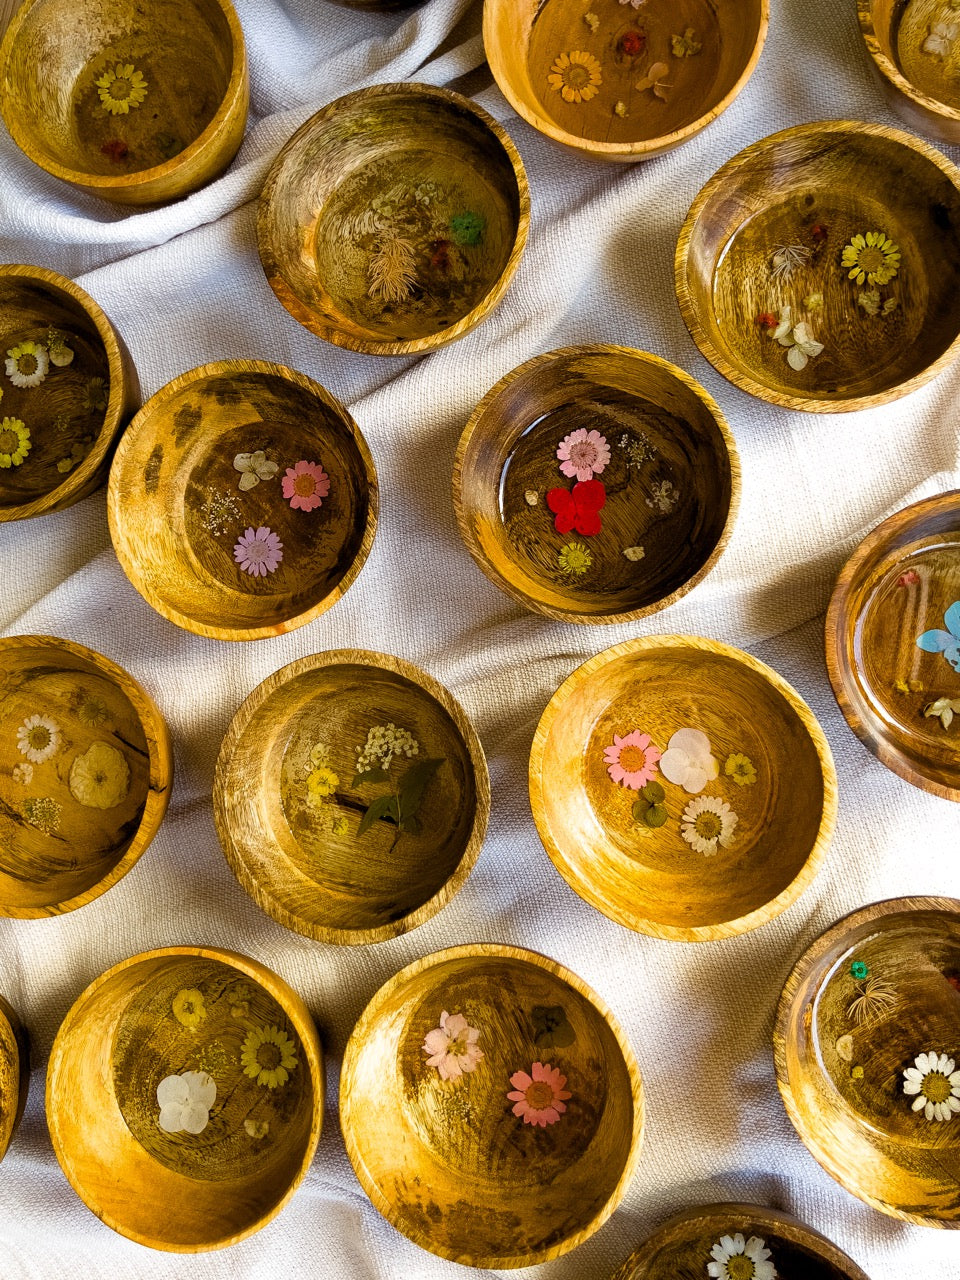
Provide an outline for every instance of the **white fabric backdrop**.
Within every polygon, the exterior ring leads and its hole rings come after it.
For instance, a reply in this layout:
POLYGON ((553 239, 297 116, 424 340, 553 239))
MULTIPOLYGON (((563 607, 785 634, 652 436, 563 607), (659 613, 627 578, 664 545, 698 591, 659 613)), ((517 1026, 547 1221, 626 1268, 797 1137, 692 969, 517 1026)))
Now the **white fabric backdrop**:
POLYGON ((602 167, 569 155, 527 127, 484 75, 478 0, 433 0, 412 15, 362 14, 316 0, 236 0, 252 63, 252 113, 244 148, 224 178, 172 208, 130 214, 75 193, 31 166, 0 128, 0 260, 40 263, 74 277, 100 302, 127 340, 148 396, 176 374, 209 360, 237 357, 275 359, 318 379, 349 405, 371 445, 381 480, 382 520, 370 562, 344 600, 316 622, 286 637, 239 646, 193 638, 156 615, 127 583, 109 543, 103 491, 58 516, 0 527, 0 630, 60 634, 119 661, 153 692, 174 734, 177 778, 166 824, 134 870, 98 902, 55 921, 0 921, 0 987, 28 1023, 35 1053, 29 1110, 0 1172, 0 1274, 7 1280, 270 1276, 447 1280, 465 1272, 420 1250, 388 1226, 365 1199, 345 1155, 336 1113, 339 1060, 355 1019, 380 984, 410 960, 451 943, 479 939, 533 946, 573 968, 610 1002, 634 1045, 648 1090, 649 1119, 642 1165, 618 1213, 580 1250, 528 1273, 546 1280, 600 1280, 672 1211, 712 1199, 745 1199, 787 1208, 843 1245, 876 1280, 923 1274, 960 1279, 960 1235, 908 1226, 878 1214, 844 1192, 815 1163, 789 1125, 775 1086, 770 1045, 775 1000, 795 956, 825 927, 858 904, 903 893, 960 894, 960 807, 922 794, 883 769, 849 732, 832 699, 822 660, 822 616, 837 569, 860 538, 884 516, 925 494, 960 486, 956 406, 960 366, 888 409, 835 417, 783 412, 751 399, 713 373, 687 335, 673 296, 675 237, 696 191, 723 161, 760 136, 811 119, 846 116, 891 122, 865 63, 852 0, 775 0, 769 39, 756 74, 731 109, 703 135, 674 153, 637 167, 602 167), (749 649, 792 681, 820 718, 837 758, 842 801, 836 839, 814 886, 774 924, 726 943, 686 947, 630 934, 583 904, 556 874, 537 838, 526 795, 526 760, 535 724, 552 691, 583 659, 631 634, 690 630, 749 649), (53 1157, 42 1112, 46 1059, 59 1022, 83 987, 112 963, 151 946, 200 942, 230 946, 263 960, 306 998, 325 1038, 330 1069, 325 1131, 306 1181, 281 1216, 251 1240, 225 1252, 188 1259, 151 1252, 110 1232, 76 1198, 53 1157), (339 646, 384 647, 425 667, 462 700, 489 752, 494 808, 486 847, 466 887, 436 919, 407 937, 364 950, 318 946, 273 924, 236 885, 217 844, 209 800, 217 748, 234 709, 262 678, 298 656, 339 646), (555 624, 522 611, 480 576, 458 538, 448 489, 455 446, 471 407, 500 376, 530 356, 572 342, 632 344, 672 360, 699 378, 724 408, 742 452, 744 501, 732 544, 714 572, 686 599, 637 627, 594 628, 555 624), (468 338, 422 360, 377 360, 338 350, 309 335, 277 304, 261 273, 254 236, 257 191, 279 146, 319 105, 362 85, 405 78, 463 87, 508 128, 528 168, 534 210, 527 253, 503 305, 468 338))

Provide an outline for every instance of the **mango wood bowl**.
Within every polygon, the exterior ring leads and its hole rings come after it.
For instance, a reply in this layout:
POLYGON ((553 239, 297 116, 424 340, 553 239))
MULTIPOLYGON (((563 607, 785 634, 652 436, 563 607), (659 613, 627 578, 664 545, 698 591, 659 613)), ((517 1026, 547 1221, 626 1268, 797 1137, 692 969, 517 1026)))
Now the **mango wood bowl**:
POLYGON ((913 130, 947 143, 960 143, 960 48, 955 41, 960 29, 956 28, 949 5, 940 5, 931 0, 858 0, 857 5, 861 31, 869 58, 878 75, 881 90, 889 108, 913 130))
POLYGON ((214 815, 222 848, 239 882, 259 906, 282 925, 320 941, 350 945, 382 941, 414 929, 439 911, 462 886, 480 854, 489 814, 489 784, 485 756, 475 731, 453 695, 421 669, 397 657, 359 650, 337 650, 302 658, 278 671, 257 687, 237 711, 221 747, 214 784, 214 815))
POLYGON ((165 722, 150 696, 127 672, 97 652, 66 640, 42 636, 0 637, 0 719, 7 728, 0 746, 0 917, 34 918, 58 915, 92 902, 126 874, 153 839, 166 812, 172 781, 172 751, 165 722))
POLYGON ((363 1189, 388 1221, 423 1248, 464 1265, 490 1269, 528 1266, 565 1254, 596 1232, 619 1204, 638 1165, 644 1121, 643 1087, 633 1051, 606 1005, 577 975, 541 954, 513 947, 485 943, 449 948, 414 962, 388 981, 372 999, 354 1029, 345 1052, 340 1091, 341 1120, 347 1150, 363 1189))
POLYGON ((858 547, 840 573, 826 617, 826 662, 833 690, 849 726, 882 763, 915 786, 950 800, 960 801, 960 491, 950 491, 916 502, 878 525, 858 547))
POLYGON ((832 836, 837 812, 836 777, 830 750, 818 722, 795 690, 773 670, 744 652, 695 636, 652 636, 627 641, 590 658, 561 685, 545 709, 534 736, 529 765, 530 800, 538 832, 558 871, 584 900, 623 926, 657 937, 683 941, 710 941, 743 933, 770 921, 796 900, 814 878, 832 836))
POLYGON ((303 1178, 314 1155, 322 1124, 324 1073, 322 1048, 306 1005, 280 978, 256 961, 229 951, 205 947, 170 947, 139 954, 111 968, 85 990, 67 1014, 53 1043, 47 1077, 47 1118, 55 1154, 76 1193, 102 1221, 117 1232, 153 1249, 193 1253, 224 1247, 254 1234, 281 1210, 303 1178))
POLYGON ((256 361, 221 361, 203 366, 175 378, 152 397, 134 419, 118 446, 109 481, 108 510, 111 535, 118 558, 134 587, 165 618, 194 633, 224 640, 254 640, 294 630, 331 608, 354 581, 369 554, 377 525, 378 491, 373 461, 361 432, 342 404, 319 384, 284 366, 256 361))
POLYGON ((501 378, 474 410, 461 437, 454 466, 453 495, 461 536, 478 566, 495 585, 531 610, 558 620, 598 624, 633 620, 658 611, 686 594, 710 571, 730 538, 739 502, 741 472, 735 443, 719 407, 702 387, 679 368, 653 355, 624 347, 597 345, 564 348, 535 357, 501 378))
POLYGON ((0 44, 0 111, 12 137, 27 157, 47 172, 91 194, 121 204, 146 205, 178 199, 221 173, 238 150, 245 130, 249 90, 243 32, 229 0, 53 0, 24 0, 0 44))
POLYGON ((921 139, 885 126, 853 121, 826 121, 791 128, 755 142, 723 165, 698 194, 684 222, 676 250, 676 292, 683 317, 702 354, 736 386, 774 405, 815 412, 843 412, 888 403, 924 385, 954 359, 960 342, 960 170, 921 139))
POLYGON ((847 1191, 884 1213, 925 1226, 960 1227, 960 1070, 960 903, 955 898, 911 897, 870 904, 839 920, 805 951, 789 976, 779 1003, 774 1035, 775 1064, 779 1088, 790 1119, 813 1156, 847 1191))
POLYGON ((93 491, 106 479, 114 439, 140 403, 140 389, 135 367, 119 335, 95 301, 73 281, 39 266, 0 264, 0 522, 36 516, 68 507, 93 491))
POLYGON ((346 95, 327 105, 305 123, 280 151, 264 186, 258 215, 258 242, 263 269, 281 304, 304 326, 330 343, 372 355, 408 355, 429 351, 463 336, 488 316, 503 297, 521 258, 529 223, 529 195, 523 163, 508 135, 491 116, 462 95, 427 84, 381 84, 346 95))
POLYGON ((0 1160, 4 1158, 18 1126, 26 1104, 30 1077, 29 1044, 27 1034, 12 1007, 0 995, 0 1160))

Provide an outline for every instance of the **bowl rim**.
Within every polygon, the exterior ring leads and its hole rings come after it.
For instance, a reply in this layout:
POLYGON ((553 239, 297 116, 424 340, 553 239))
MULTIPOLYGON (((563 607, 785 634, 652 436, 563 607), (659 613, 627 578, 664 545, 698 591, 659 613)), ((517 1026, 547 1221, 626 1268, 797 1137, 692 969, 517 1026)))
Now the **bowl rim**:
POLYGON ((452 1261, 477 1268, 506 1269, 528 1266, 558 1258, 582 1244, 608 1220, 622 1200, 640 1162, 645 1124, 645 1092, 639 1066, 628 1038, 605 1000, 575 972, 542 953, 513 945, 489 942, 476 942, 448 947, 414 960, 381 985, 369 1000, 354 1027, 344 1051, 339 1090, 341 1130, 349 1159, 363 1190, 379 1213, 395 1228, 425 1250, 452 1261), (596 1009, 616 1040, 630 1081, 633 1109, 633 1124, 630 1146, 621 1175, 605 1204, 589 1224, 560 1242, 529 1254, 465 1256, 462 1252, 445 1248, 412 1224, 404 1224, 371 1175, 354 1136, 352 1113, 357 1066, 362 1044, 374 1026, 382 1006, 399 989, 424 972, 461 958, 496 958, 526 962, 546 971, 571 987, 596 1009))
POLYGON ((736 442, 723 411, 706 389, 682 368, 655 354, 619 344, 594 343, 569 345, 535 355, 506 373, 484 395, 472 411, 458 441, 452 473, 452 499, 460 536, 474 561, 490 582, 529 610, 554 620, 589 625, 605 625, 638 620, 668 608, 693 590, 713 569, 730 542, 739 512, 742 486, 742 471, 736 442), (697 571, 678 587, 660 600, 639 608, 622 612, 588 615, 558 608, 534 600, 490 564, 474 532, 464 499, 466 455, 490 407, 506 388, 540 369, 569 359, 593 356, 627 358, 670 375, 699 400, 718 428, 730 468, 730 498, 723 527, 711 553, 697 571))
MULTIPOLYGON (((85 987, 72 1003, 58 1029, 50 1050, 45 1087, 45 1111, 50 1139, 58 1162, 66 1178, 84 1204, 107 1226, 121 1235, 145 1246, 165 1252, 189 1254, 207 1252, 234 1244, 250 1237, 273 1219, 287 1204, 303 1180, 315 1155, 323 1123, 325 1080, 323 1046, 309 1010, 303 1000, 284 979, 258 961, 227 948, 203 945, 180 945, 156 948, 136 954, 113 965, 85 987), (234 968, 264 988, 281 1007, 294 1026, 306 1058, 314 1096, 313 1116, 301 1165, 282 1197, 273 1207, 250 1226, 211 1243, 178 1247, 164 1240, 131 1233, 112 1213, 90 1203, 68 1157, 69 1139, 65 1144, 57 1098, 65 1037, 81 1027, 87 1004, 99 989, 120 974, 141 964, 174 957, 212 960, 234 968)), ((71 1089, 76 1090, 78 1081, 71 1079, 71 1089)), ((70 1110, 68 1097, 64 1109, 70 1110)))
POLYGON ((499 305, 513 280, 525 247, 530 225, 530 192, 524 164, 517 148, 501 124, 472 99, 446 88, 416 81, 378 83, 343 94, 314 113, 283 143, 270 168, 258 199, 256 236, 261 265, 271 290, 288 313, 306 329, 330 344, 369 355, 402 356, 428 353, 462 337, 479 324, 499 305), (437 106, 444 104, 470 115, 497 140, 509 161, 517 189, 518 217, 510 254, 496 282, 470 311, 454 323, 434 334, 403 340, 360 338, 319 320, 316 313, 303 303, 287 282, 283 269, 272 248, 268 225, 272 197, 288 155, 323 121, 345 106, 386 96, 433 99, 437 106))
POLYGON ((379 495, 377 475, 371 452, 362 431, 347 407, 322 384, 292 368, 267 361, 231 359, 209 362, 178 375, 159 388, 144 404, 131 421, 120 439, 111 466, 107 490, 107 509, 109 529, 114 551, 131 585, 156 612, 174 624, 194 634, 218 640, 249 641, 273 637, 298 629, 326 612, 346 593, 364 567, 372 548, 378 523, 379 495), (200 623, 159 596, 144 583, 136 561, 129 556, 123 535, 127 527, 127 503, 122 490, 123 466, 136 438, 150 429, 151 418, 170 399, 194 383, 234 374, 279 378, 308 393, 338 415, 349 429, 359 456, 367 486, 367 510, 363 535, 353 559, 341 577, 321 599, 298 614, 274 624, 245 628, 200 623))
POLYGON ((873 0, 857 0, 857 10, 861 34, 868 53, 880 74, 893 88, 920 108, 950 122, 960 123, 960 109, 952 107, 917 88, 904 76, 895 63, 884 51, 878 38, 873 16, 873 0))
MULTIPOLYGON (((0 993, 0 1057, 2 1057, 4 1038, 12 1042, 13 1056, 10 1062, 12 1079, 9 1083, 15 1091, 15 1104, 12 1109, 8 1106, 0 1118, 0 1162, 4 1158, 15 1136, 26 1106, 30 1080, 30 1047, 28 1034, 17 1013, 0 993), (6 1038, 3 1033, 4 1025, 10 1033, 6 1038)), ((9 1093, 6 1100, 9 1104, 9 1093)))
POLYGON ((821 134, 829 135, 842 133, 875 137, 900 144, 919 154, 935 166, 960 194, 960 168, 928 142, 904 130, 882 124, 848 119, 809 122, 772 133, 748 145, 723 163, 699 190, 684 219, 677 242, 674 263, 675 293, 684 323, 704 358, 729 382, 757 399, 781 408, 816 413, 847 413, 891 403, 925 386, 955 360, 960 346, 960 326, 948 347, 922 370, 892 387, 873 393, 842 399, 829 399, 774 390, 736 367, 716 345, 702 323, 686 278, 693 235, 706 204, 722 186, 744 166, 776 145, 821 134))
POLYGON ((771 921, 792 905, 813 882, 833 838, 838 808, 837 776, 829 743, 814 713, 796 690, 779 673, 749 653, 718 641, 690 634, 664 634, 632 638, 604 650, 579 665, 557 688, 540 717, 531 746, 528 775, 530 805, 539 837, 557 871, 576 894, 602 914, 626 928, 663 940, 686 942, 710 942, 745 934, 771 921), (545 798, 544 764, 549 736, 568 699, 602 669, 625 658, 663 648, 696 650, 708 657, 723 657, 751 670, 785 700, 806 731, 818 758, 823 785, 823 803, 816 838, 797 874, 777 895, 742 916, 713 924, 689 926, 665 925, 642 914, 616 910, 587 881, 557 841, 548 822, 545 798))

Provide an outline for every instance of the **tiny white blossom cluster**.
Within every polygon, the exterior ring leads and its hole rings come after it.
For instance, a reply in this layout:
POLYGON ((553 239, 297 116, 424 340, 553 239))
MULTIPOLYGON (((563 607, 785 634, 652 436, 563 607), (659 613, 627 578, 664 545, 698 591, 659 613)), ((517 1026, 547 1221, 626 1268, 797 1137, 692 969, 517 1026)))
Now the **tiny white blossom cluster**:
POLYGON ((402 755, 409 758, 418 754, 419 744, 412 734, 391 722, 387 724, 375 726, 369 730, 364 746, 357 749, 357 773, 364 773, 376 768, 388 770, 394 757, 402 755))

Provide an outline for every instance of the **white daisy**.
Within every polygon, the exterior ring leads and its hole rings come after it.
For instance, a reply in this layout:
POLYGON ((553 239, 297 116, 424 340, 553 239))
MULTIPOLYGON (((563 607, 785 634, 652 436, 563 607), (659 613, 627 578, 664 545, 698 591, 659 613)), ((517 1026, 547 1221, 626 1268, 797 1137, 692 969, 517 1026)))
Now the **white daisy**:
POLYGON ((35 764, 43 763, 55 754, 60 747, 61 737, 59 726, 50 718, 38 715, 34 715, 27 718, 19 728, 17 734, 17 744, 19 751, 35 764))
POLYGON ((914 1111, 923 1110, 927 1121, 949 1121, 960 1108, 960 1071, 955 1070, 955 1060, 944 1055, 931 1050, 916 1057, 915 1066, 905 1069, 903 1089, 905 1094, 915 1096, 912 1105, 914 1111))
POLYGON ((719 1280, 776 1280, 777 1275, 774 1265, 769 1260, 771 1253, 762 1239, 754 1236, 745 1241, 741 1233, 724 1237, 710 1249, 713 1260, 707 1266, 708 1275, 719 1280))
POLYGON ((6 373, 15 386, 22 388, 33 388, 43 382, 49 370, 49 361, 47 349, 42 345, 28 340, 7 350, 6 373))
POLYGON ((681 835, 699 854, 712 855, 717 853, 718 844, 726 848, 732 843, 733 835, 738 819, 728 804, 713 796, 701 796, 688 803, 681 817, 681 835))

